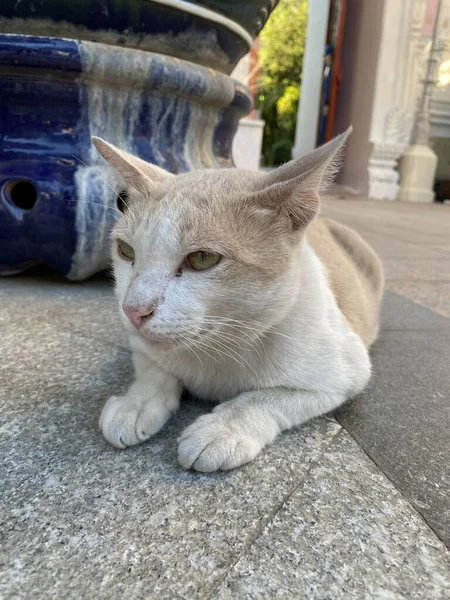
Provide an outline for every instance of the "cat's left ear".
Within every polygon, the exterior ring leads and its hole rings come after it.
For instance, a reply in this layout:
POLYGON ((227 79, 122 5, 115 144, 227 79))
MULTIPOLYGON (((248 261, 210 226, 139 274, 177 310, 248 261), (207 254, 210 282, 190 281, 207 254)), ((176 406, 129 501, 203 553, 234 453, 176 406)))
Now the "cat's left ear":
POLYGON ((294 230, 299 229, 307 225, 319 212, 319 194, 332 180, 339 167, 339 159, 346 141, 352 130, 351 126, 347 131, 309 154, 292 161, 263 176, 260 189, 251 195, 258 204, 284 215, 290 219, 294 230))
POLYGON ((129 186, 139 189, 145 188, 145 185, 151 183, 156 184, 161 183, 168 178, 173 177, 173 175, 158 166, 149 163, 129 153, 98 137, 93 136, 92 142, 100 153, 118 172, 129 186))

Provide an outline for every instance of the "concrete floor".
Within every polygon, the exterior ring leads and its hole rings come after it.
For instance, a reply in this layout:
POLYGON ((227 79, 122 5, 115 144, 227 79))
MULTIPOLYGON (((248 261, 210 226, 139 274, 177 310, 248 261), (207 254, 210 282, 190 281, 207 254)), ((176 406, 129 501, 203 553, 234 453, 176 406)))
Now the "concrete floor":
POLYGON ((181 471, 176 460, 176 438, 184 426, 209 409, 207 405, 187 400, 175 419, 146 445, 119 452, 106 444, 98 431, 98 417, 105 398, 125 388, 132 375, 128 345, 118 322, 110 283, 102 276, 81 284, 71 284, 51 274, 18 276, 0 281, 0 455, 0 595, 1 599, 36 598, 177 598, 450 599, 449 522, 449 403, 448 352, 450 338, 450 207, 332 199, 325 201, 325 213, 357 228, 385 259, 388 292, 383 317, 383 331, 374 352, 374 377, 368 391, 333 417, 322 418, 284 435, 250 465, 229 473, 205 475, 181 471))

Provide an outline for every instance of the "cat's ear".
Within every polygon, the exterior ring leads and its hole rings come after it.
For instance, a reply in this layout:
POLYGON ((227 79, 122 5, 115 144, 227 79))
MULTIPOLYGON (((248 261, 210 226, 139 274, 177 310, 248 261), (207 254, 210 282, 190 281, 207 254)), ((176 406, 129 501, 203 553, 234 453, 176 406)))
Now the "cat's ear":
POLYGON ((150 182, 156 184, 161 183, 168 178, 173 177, 173 175, 161 168, 147 162, 129 153, 118 148, 112 144, 98 137, 93 136, 92 142, 101 155, 115 168, 129 186, 140 189, 150 182))
POLYGON ((260 189, 252 195, 258 204, 289 217, 294 229, 299 229, 307 225, 319 212, 319 194, 332 180, 339 167, 339 159, 345 143, 352 130, 351 126, 347 131, 309 154, 292 161, 263 176, 260 189))

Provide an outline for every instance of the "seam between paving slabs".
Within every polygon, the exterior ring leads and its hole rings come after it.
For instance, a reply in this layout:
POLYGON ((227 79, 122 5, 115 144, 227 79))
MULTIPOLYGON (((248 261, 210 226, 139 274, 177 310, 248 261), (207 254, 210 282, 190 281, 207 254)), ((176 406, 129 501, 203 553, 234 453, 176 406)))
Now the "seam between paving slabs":
POLYGON ((337 416, 336 418, 342 429, 341 431, 345 431, 357 445, 364 454, 376 468, 392 485, 411 509, 419 518, 429 531, 433 537, 437 539, 442 545, 444 549, 448 551, 449 549, 444 541, 436 531, 431 526, 416 506, 413 500, 407 497, 396 483, 367 451, 361 444, 357 437, 354 436, 341 422, 337 416))
MULTIPOLYGON (((385 292, 388 292, 389 295, 408 301, 418 307, 433 314, 439 317, 443 317, 450 321, 449 315, 441 313, 437 310, 432 308, 428 305, 420 302, 398 291, 393 289, 389 289, 388 285, 389 281, 386 281, 385 292)), ((402 328, 402 330, 417 331, 428 331, 433 330, 438 328, 422 328, 418 328, 410 329, 406 329, 402 328)), ((381 322, 380 336, 383 331, 391 331, 391 329, 383 327, 383 322, 381 322)), ((420 283, 420 281, 412 280, 394 280, 399 281, 413 283, 420 283)), ((444 281, 437 281, 437 283, 450 283, 450 280, 446 280, 444 281)), ((383 298, 382 303, 382 310, 385 299, 383 298)))
MULTIPOLYGON (((448 319, 450 318, 448 314, 432 308, 428 305, 422 303, 418 301, 403 293, 401 293, 397 290, 391 289, 389 287, 389 281, 385 281, 385 291, 387 291, 391 294, 407 300, 415 305, 427 310, 441 317, 445 317, 448 319)), ((415 280, 389 280, 391 281, 395 281, 411 283, 423 283, 423 281, 415 280)), ((429 283, 450 283, 450 279, 445 281, 437 281, 439 282, 432 281, 427 282, 429 283)))
POLYGON ((243 549, 225 572, 214 584, 207 597, 210 599, 214 598, 219 587, 227 577, 234 569, 237 564, 248 552, 255 543, 262 535, 269 524, 280 511, 286 503, 299 488, 302 484, 312 469, 321 459, 330 446, 336 443, 339 437, 347 435, 356 443, 358 447, 375 467, 377 471, 389 481, 406 504, 425 526, 432 536, 440 542, 444 550, 447 550, 447 546, 431 527, 414 505, 402 492, 392 480, 372 458, 359 443, 357 439, 338 421, 341 429, 337 431, 326 445, 322 453, 313 461, 303 477, 298 480, 291 490, 287 493, 278 506, 273 509, 270 514, 260 525, 257 531, 251 540, 245 544, 243 549))
POLYGON ((401 278, 386 278, 385 281, 386 287, 389 291, 389 283, 396 282, 405 282, 418 283, 416 284, 423 283, 431 283, 435 284, 440 283, 450 283, 450 279, 432 279, 420 278, 420 279, 413 277, 405 277, 401 278))
MULTIPOLYGON (((298 489, 309 474, 311 470, 321 459, 330 446, 343 434, 343 426, 335 420, 337 419, 331 418, 341 427, 331 438, 326 444, 316 459, 312 461, 309 467, 299 479, 294 483, 292 487, 284 496, 281 500, 258 525, 254 533, 244 545, 242 549, 229 565, 222 575, 213 583, 210 591, 203 590, 207 598, 213 599, 219 587, 241 559, 247 554, 252 547, 263 534, 269 524, 281 510, 287 502, 298 489)), ((199 591, 202 592, 201 588, 199 591)))

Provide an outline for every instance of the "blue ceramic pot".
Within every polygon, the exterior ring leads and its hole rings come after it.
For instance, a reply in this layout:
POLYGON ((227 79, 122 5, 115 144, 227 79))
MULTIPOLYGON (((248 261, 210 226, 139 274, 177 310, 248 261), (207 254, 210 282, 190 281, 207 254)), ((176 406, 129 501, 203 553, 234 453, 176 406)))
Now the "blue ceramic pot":
POLYGON ((90 136, 97 135, 147 160, 176 173, 203 167, 231 166, 231 143, 239 121, 252 108, 248 91, 227 76, 237 62, 248 50, 252 40, 262 27, 277 0, 250 0, 244 5, 233 0, 204 0, 199 3, 176 0, 2 0, 0 6, 0 31, 10 32, 0 36, 0 275, 12 274, 37 264, 48 264, 74 280, 84 279, 108 266, 108 236, 117 212, 117 195, 121 190, 120 182, 91 145, 90 136))
POLYGON ((246 89, 224 75, 194 64, 156 54, 94 43, 72 41, 54 38, 0 35, 0 68, 3 73, 0 85, 0 273, 4 275, 20 271, 34 264, 44 263, 56 268, 73 280, 83 279, 107 266, 107 238, 116 213, 117 196, 113 191, 120 192, 120 184, 90 142, 91 135, 97 135, 149 161, 176 173, 203 167, 230 166, 231 141, 239 119, 249 111, 251 102, 246 89))
POLYGON ((198 1, 174 0, 0 0, 0 31, 13 33, 85 40, 155 52, 177 57, 210 67, 229 74, 241 57, 248 52, 253 40, 259 33, 278 0, 202 0, 198 1))

